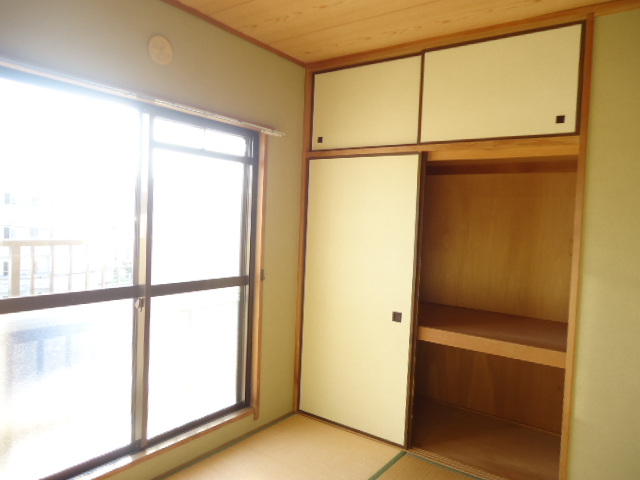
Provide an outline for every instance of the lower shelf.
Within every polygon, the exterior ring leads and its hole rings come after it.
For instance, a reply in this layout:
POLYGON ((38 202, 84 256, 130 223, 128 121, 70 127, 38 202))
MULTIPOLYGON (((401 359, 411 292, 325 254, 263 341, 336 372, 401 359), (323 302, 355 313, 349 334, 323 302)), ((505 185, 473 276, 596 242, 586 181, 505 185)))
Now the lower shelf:
POLYGON ((424 341, 511 358, 564 369, 566 361, 567 324, 545 320, 466 308, 422 302, 420 306, 420 316, 419 339, 424 341))
POLYGON ((560 436, 514 423, 508 421, 416 397, 413 420, 412 447, 418 454, 424 453, 451 460, 454 465, 458 463, 469 466, 472 473, 488 473, 487 478, 502 478, 510 480, 557 480, 559 473, 560 447, 560 436))

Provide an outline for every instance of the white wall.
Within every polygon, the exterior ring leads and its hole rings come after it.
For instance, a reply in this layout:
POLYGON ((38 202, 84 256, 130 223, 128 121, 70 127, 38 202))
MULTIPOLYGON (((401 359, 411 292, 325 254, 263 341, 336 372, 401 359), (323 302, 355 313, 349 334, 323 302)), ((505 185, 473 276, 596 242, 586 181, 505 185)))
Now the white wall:
POLYGON ((234 438, 292 411, 298 231, 302 145, 304 69, 158 0, 0 0, 0 57, 115 87, 269 126, 286 133, 286 138, 270 138, 267 201, 265 269, 267 278, 264 287, 262 393, 261 418, 256 422, 247 418, 159 456, 114 477, 118 480, 152 478, 234 438), (155 34, 165 35, 174 47, 174 62, 168 66, 156 65, 147 54, 147 41, 155 34))

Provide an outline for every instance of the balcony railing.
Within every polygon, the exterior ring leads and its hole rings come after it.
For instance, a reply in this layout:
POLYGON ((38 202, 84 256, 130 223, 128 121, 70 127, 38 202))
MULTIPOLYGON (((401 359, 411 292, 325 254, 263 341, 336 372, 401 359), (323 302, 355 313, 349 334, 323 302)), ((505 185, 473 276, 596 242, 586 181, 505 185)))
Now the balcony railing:
POLYGON ((36 240, 6 239, 0 241, 0 263, 8 262, 10 266, 8 270, 0 271, 0 298, 25 296, 49 293, 67 292, 132 284, 132 252, 102 243, 63 239, 57 240, 48 239, 36 240))

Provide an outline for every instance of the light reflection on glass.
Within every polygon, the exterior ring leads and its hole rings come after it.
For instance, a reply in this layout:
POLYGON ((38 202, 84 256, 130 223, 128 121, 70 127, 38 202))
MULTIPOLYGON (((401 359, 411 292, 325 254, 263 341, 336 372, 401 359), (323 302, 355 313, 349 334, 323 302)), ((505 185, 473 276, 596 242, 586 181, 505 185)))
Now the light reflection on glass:
POLYGON ((0 346, 7 355, 0 362, 0 477, 15 480, 40 478, 128 445, 131 439, 132 300, 123 300, 13 314, 0 315, 0 346))
POLYGON ((238 403, 238 380, 237 375, 239 324, 240 287, 229 288, 151 298, 151 305, 148 434, 150 438, 238 403))
POLYGON ((204 128, 196 126, 159 118, 155 118, 153 124, 153 137, 156 141, 198 149, 202 149, 204 145, 204 128))
POLYGON ((135 186, 140 148, 140 114, 136 109, 116 102, 0 79, 0 130, 2 137, 0 144, 0 271, 0 298, 105 288, 133 284, 132 271, 134 236, 135 186))
POLYGON ((240 275, 242 243, 245 165, 237 162, 207 158, 155 149, 153 158, 154 170, 152 264, 152 280, 153 284, 231 277, 240 275))
POLYGON ((153 122, 153 137, 155 141, 197 149, 204 149, 209 151, 239 156, 247 156, 247 141, 245 137, 207 128, 207 129, 201 127, 156 117, 153 122))
POLYGON ((207 129, 205 135, 205 149, 212 151, 234 155, 243 156, 247 155, 247 142, 246 138, 221 132, 215 130, 207 129))

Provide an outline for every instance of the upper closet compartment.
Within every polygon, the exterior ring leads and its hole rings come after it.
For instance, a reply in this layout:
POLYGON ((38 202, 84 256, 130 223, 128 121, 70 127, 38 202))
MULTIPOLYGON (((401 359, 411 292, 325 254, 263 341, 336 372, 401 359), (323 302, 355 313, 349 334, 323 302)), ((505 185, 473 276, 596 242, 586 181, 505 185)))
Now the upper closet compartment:
POLYGON ((578 102, 580 79, 581 44, 583 28, 582 23, 427 52, 424 57, 421 135, 420 142, 443 142, 461 140, 550 135, 577 133, 578 102))
POLYGON ((313 130, 312 145, 314 150, 390 145, 413 144, 417 143, 418 133, 421 64, 420 55, 405 58, 327 72, 316 74, 314 80, 313 130))

